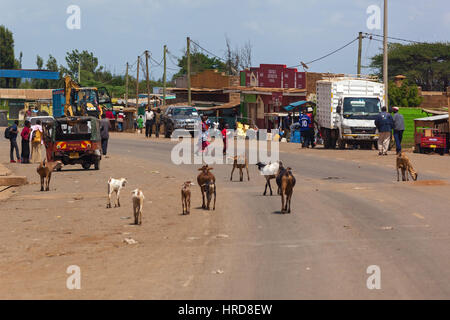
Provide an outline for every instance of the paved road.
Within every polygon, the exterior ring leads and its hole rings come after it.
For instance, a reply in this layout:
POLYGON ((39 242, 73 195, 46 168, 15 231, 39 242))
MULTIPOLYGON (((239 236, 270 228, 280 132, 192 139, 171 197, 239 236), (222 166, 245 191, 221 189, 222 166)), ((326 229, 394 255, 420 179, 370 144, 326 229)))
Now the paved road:
MULTIPOLYGON (((292 205, 293 214, 279 215, 281 204, 279 196, 262 196, 265 179, 257 173, 256 166, 250 166, 250 182, 237 182, 237 171, 233 182, 229 181, 230 166, 216 165, 214 171, 217 178, 218 192, 217 210, 211 214, 211 227, 218 236, 212 239, 208 230, 196 240, 199 246, 206 246, 206 256, 195 272, 189 276, 181 289, 174 289, 171 298, 204 299, 413 299, 450 299, 450 222, 448 209, 450 204, 448 180, 439 181, 436 175, 421 175, 421 180, 435 180, 428 183, 396 183, 393 168, 340 159, 327 158, 322 155, 333 151, 317 150, 313 152, 280 153, 284 165, 292 167, 297 179, 292 205), (381 290, 367 289, 367 268, 373 265, 379 266, 381 273, 381 290)), ((110 153, 124 154, 158 163, 170 163, 170 151, 174 145, 164 142, 113 139, 110 143, 110 153)), ((174 166, 174 172, 191 172, 195 178, 197 166, 174 166)), ((199 199, 193 199, 193 207, 198 207, 199 199)))

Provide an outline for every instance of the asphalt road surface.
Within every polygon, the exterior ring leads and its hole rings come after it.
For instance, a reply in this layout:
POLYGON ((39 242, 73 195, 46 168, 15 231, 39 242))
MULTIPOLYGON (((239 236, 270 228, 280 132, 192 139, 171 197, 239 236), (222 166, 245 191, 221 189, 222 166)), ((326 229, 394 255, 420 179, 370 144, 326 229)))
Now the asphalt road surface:
MULTIPOLYGON (((397 183, 393 165, 381 165, 334 157, 333 151, 319 150, 300 150, 296 152, 281 152, 280 157, 284 164, 292 168, 297 181, 292 200, 292 214, 280 214, 281 203, 273 180, 274 196, 262 196, 265 180, 258 172, 255 165, 250 165, 250 182, 244 174, 244 182, 238 182, 239 176, 235 170, 233 183, 229 181, 231 165, 215 165, 213 171, 217 179, 217 210, 210 213, 211 224, 209 228, 215 231, 215 238, 207 230, 192 242, 206 249, 204 259, 180 287, 174 290, 169 298, 196 299, 445 299, 450 298, 450 241, 449 196, 448 175, 443 176, 435 172, 421 174, 418 182, 397 183), (366 272, 370 266, 378 266, 380 271, 380 289, 368 289, 367 281, 374 271, 366 272)), ((109 149, 112 155, 120 154, 156 163, 171 164, 170 154, 173 144, 165 142, 150 143, 144 140, 112 139, 109 149)), ((198 165, 173 166, 173 174, 184 172, 196 177, 198 165)), ((200 198, 193 198, 193 208, 200 206, 200 198)), ((388 156, 394 165, 395 156, 388 156)))

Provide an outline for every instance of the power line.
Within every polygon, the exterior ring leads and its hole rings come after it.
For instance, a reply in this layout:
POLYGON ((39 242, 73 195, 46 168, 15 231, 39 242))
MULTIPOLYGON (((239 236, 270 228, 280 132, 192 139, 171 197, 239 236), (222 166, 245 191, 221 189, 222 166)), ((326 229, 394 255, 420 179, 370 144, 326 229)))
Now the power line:
MULTIPOLYGON (((389 36, 386 38, 390 39, 402 41, 406 42, 417 43, 426 43, 424 42, 418 41, 405 39, 393 37, 389 37, 389 36)), ((367 36, 374 36, 383 38, 385 36, 376 34, 368 33, 363 33, 367 36)))
POLYGON ((223 62, 224 62, 227 63, 225 62, 227 61, 222 58, 214 54, 202 47, 197 43, 192 40, 191 39, 191 43, 195 44, 195 45, 201 49, 214 57, 215 57, 223 62))
MULTIPOLYGON (((323 59, 345 48, 351 44, 358 40, 358 37, 357 37, 343 46, 321 57, 305 63, 307 65, 308 65, 315 62, 323 59)), ((290 67, 291 68, 293 68, 298 67, 303 65, 301 64, 298 65, 290 67)))

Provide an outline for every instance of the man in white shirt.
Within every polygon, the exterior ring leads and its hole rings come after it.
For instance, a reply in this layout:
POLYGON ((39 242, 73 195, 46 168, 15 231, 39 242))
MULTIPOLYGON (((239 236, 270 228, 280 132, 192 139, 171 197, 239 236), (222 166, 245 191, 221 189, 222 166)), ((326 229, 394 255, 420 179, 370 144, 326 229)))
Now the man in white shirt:
POLYGON ((150 106, 147 111, 145 113, 145 133, 147 138, 151 137, 152 133, 152 129, 154 121, 154 113, 151 109, 150 106))

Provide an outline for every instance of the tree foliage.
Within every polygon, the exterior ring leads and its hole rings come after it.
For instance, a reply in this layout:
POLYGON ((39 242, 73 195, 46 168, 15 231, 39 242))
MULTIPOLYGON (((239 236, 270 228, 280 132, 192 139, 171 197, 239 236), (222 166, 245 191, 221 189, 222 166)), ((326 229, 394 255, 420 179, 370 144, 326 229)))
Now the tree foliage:
POLYGON ((409 85, 407 80, 405 80, 400 87, 396 86, 393 81, 389 82, 389 106, 412 107, 416 107, 420 105, 423 101, 423 97, 419 96, 418 91, 418 87, 415 85, 409 85))
MULTIPOLYGON (((393 77, 400 74, 405 75, 410 82, 422 87, 423 90, 430 91, 444 91, 450 84, 450 42, 443 43, 438 42, 436 43, 419 43, 404 45, 396 43, 389 44, 388 49, 388 65, 389 79, 393 79, 393 77)), ((378 76, 382 79, 383 59, 383 54, 378 54, 371 58, 371 63, 370 67, 376 70, 378 76)))
MULTIPOLYGON (((2 25, 0 25, 0 69, 14 69, 17 64, 14 54, 14 41, 12 32, 2 25)), ((0 87, 4 87, 8 88, 12 85, 14 86, 15 78, 12 82, 10 78, 0 78, 0 87)))

